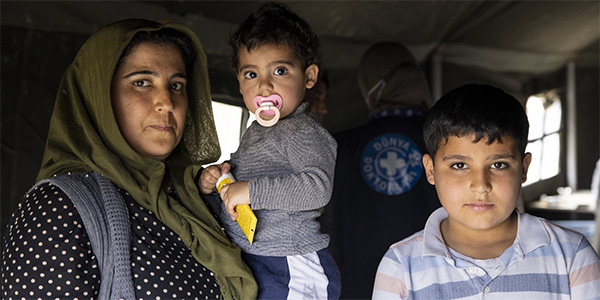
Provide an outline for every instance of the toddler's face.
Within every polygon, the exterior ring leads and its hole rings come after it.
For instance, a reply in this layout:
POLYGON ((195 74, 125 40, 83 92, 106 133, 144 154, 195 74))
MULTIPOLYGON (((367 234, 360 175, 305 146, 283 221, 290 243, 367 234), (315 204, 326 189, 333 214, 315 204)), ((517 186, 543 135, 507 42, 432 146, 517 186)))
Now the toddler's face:
POLYGON ((520 191, 521 185, 526 179, 527 170, 532 157, 528 152, 522 161, 518 148, 514 139, 509 137, 502 137, 502 143, 496 142, 488 144, 486 138, 474 143, 475 135, 468 135, 461 137, 451 136, 446 143, 442 142, 435 157, 435 165, 429 155, 425 155, 423 159, 428 181, 435 186, 441 203, 448 213, 448 222, 450 226, 461 231, 484 230, 493 229, 507 221, 516 206, 520 191))
MULTIPOLYGON (((240 87, 240 91, 243 97, 246 107, 254 114, 256 110, 254 99, 257 96, 267 97, 276 94, 280 96, 283 102, 280 111, 280 118, 284 118, 293 112, 303 100, 306 89, 311 87, 315 84, 318 73, 318 67, 314 64, 303 70, 301 62, 287 45, 265 45, 248 52, 245 46, 241 48, 238 54, 239 60, 239 68, 237 73, 237 77, 240 87)), ((268 119, 273 116, 267 116, 261 115, 264 119, 268 119)))

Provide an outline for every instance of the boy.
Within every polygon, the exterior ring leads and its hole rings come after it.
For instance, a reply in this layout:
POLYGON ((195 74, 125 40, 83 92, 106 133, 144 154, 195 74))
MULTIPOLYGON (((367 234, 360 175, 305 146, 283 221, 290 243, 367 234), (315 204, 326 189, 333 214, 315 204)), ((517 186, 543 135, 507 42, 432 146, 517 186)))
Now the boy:
POLYGON ((222 188, 220 194, 223 201, 219 209, 221 218, 230 237, 243 251, 243 257, 253 272, 259 286, 259 299, 330 299, 339 297, 340 287, 339 271, 327 249, 329 237, 321 232, 316 218, 320 215, 318 209, 326 205, 331 195, 337 145, 332 137, 306 110, 308 103, 302 103, 305 91, 315 85, 319 69, 320 44, 318 38, 307 23, 282 4, 269 3, 263 6, 255 13, 250 15, 231 36, 229 42, 233 49, 232 59, 245 105, 258 119, 245 132, 237 151, 232 154, 230 163, 208 167, 201 175, 200 184, 202 192, 206 194, 214 192, 217 179, 231 170, 237 181, 222 188), (250 204, 258 220, 252 245, 247 239, 236 222, 237 214, 235 207, 242 204, 250 204))
POLYGON ((380 263, 374 285, 373 299, 483 299, 597 299, 600 295, 600 259, 583 235, 560 227, 540 218, 515 211, 521 185, 526 179, 527 170, 531 161, 531 153, 525 153, 529 126, 524 109, 516 99, 499 89, 486 85, 471 84, 453 90, 440 99, 431 110, 424 124, 424 137, 428 153, 423 158, 427 179, 435 187, 442 206, 431 215, 423 230, 391 246, 380 263))

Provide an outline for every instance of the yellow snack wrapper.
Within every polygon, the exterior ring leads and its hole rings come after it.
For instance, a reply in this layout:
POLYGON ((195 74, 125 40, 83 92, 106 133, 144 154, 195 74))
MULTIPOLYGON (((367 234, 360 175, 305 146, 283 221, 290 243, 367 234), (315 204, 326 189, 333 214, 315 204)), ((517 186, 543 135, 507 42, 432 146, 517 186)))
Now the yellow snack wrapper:
MULTIPOLYGON (((242 230, 246 236, 250 244, 252 244, 257 222, 257 218, 252 210, 249 205, 245 204, 246 205, 239 205, 235 208, 238 215, 236 220, 242 230)), ((223 186, 235 182, 235 179, 231 173, 227 173, 222 175, 218 180, 216 186, 219 194, 223 186)))

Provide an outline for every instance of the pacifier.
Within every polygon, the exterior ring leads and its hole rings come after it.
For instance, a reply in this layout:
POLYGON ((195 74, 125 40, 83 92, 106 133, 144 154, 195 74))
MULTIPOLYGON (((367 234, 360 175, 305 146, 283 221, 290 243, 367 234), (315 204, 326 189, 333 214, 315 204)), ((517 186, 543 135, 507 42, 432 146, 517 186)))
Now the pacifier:
POLYGON ((277 123, 279 119, 280 114, 280 110, 282 106, 282 97, 276 94, 272 94, 272 95, 265 97, 258 95, 253 99, 254 105, 256 109, 255 113, 256 121, 261 125, 265 127, 270 127, 277 123), (264 119, 262 115, 269 116, 274 116, 270 119, 264 119))

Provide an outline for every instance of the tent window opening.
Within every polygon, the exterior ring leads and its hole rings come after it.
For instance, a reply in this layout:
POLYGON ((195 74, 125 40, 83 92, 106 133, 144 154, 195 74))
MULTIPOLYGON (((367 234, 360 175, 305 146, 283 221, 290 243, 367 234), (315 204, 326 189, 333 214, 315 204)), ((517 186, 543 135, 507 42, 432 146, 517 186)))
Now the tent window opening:
POLYGON ((222 162, 230 159, 230 155, 237 150, 240 142, 241 136, 245 130, 251 123, 254 119, 254 115, 249 113, 246 108, 238 105, 222 102, 217 100, 213 100, 212 103, 213 114, 221 151, 221 157, 214 163, 222 163, 222 162))
POLYGON ((526 151, 532 153, 532 160, 528 171, 527 180, 524 184, 524 186, 532 184, 555 176, 559 174, 560 170, 561 145, 560 140, 562 133, 562 109, 560 97, 553 91, 546 93, 533 95, 529 97, 526 103, 526 109, 528 118, 530 125, 528 140, 526 151))

